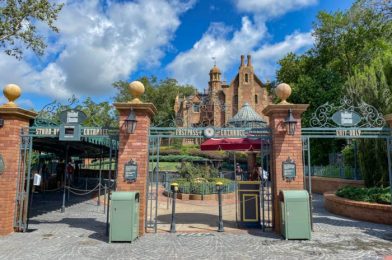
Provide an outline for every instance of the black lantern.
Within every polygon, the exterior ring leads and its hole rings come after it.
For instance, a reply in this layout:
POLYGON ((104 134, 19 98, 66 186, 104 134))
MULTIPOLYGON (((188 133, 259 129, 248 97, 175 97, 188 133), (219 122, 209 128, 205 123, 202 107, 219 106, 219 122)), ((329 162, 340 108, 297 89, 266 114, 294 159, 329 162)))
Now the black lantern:
POLYGON ((125 125, 128 134, 133 134, 135 131, 137 123, 136 116, 136 115, 133 109, 131 109, 131 111, 129 115, 125 121, 125 125))
POLYGON ((287 133, 289 134, 287 135, 291 135, 293 136, 295 132, 297 122, 294 118, 292 114, 292 109, 289 109, 288 114, 284 121, 287 133))

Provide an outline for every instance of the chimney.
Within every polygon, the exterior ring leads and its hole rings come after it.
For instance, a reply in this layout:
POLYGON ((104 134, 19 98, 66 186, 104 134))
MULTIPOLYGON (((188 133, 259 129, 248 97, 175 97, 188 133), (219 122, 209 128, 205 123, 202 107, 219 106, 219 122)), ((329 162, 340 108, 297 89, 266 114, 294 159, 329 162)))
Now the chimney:
POLYGON ((243 67, 244 65, 244 55, 241 55, 241 60, 240 67, 243 67))
POLYGON ((248 54, 247 57, 247 66, 250 66, 248 67, 252 66, 251 59, 251 55, 248 54))

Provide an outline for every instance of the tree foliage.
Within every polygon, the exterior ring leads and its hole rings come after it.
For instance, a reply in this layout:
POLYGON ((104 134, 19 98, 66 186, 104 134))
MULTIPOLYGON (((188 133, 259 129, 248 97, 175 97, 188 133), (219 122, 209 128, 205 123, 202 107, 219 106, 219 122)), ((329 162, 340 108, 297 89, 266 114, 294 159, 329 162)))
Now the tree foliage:
POLYGON ((40 23, 46 24, 52 32, 58 32, 58 28, 53 24, 57 19, 58 15, 62 8, 63 4, 50 3, 50 0, 0 0, 0 48, 4 50, 6 54, 13 56, 19 59, 22 58, 24 46, 28 49, 32 49, 37 55, 43 55, 46 45, 44 37, 38 34, 37 27, 40 23))
MULTIPOLYGON (((345 95, 353 97, 355 102, 364 101, 372 105, 382 113, 392 113, 392 70, 392 34, 391 1, 357 0, 348 11, 331 13, 320 12, 314 25, 313 34, 315 41, 314 47, 302 55, 289 54, 279 61, 281 67, 277 72, 278 81, 290 84, 293 90, 291 101, 295 103, 309 103, 310 107, 303 117, 303 125, 308 127, 311 113, 319 106, 327 102, 338 103, 340 98, 345 95)), ((359 142, 359 165, 367 185, 385 185, 387 181, 387 175, 385 145, 385 141, 368 140, 359 142)), ((328 153, 339 151, 343 146, 341 141, 315 140, 311 144, 312 164, 328 164, 328 153)))
MULTIPOLYGON (((144 84, 145 88, 145 94, 141 97, 144 102, 149 102, 153 103, 156 107, 158 111, 157 115, 155 115, 153 120, 155 124, 161 124, 161 126, 167 126, 169 122, 173 121, 175 117, 174 108, 175 99, 176 95, 185 96, 193 94, 196 90, 193 86, 187 85, 181 85, 174 79, 167 79, 158 81, 156 77, 143 77, 138 80, 144 84)), ((123 81, 119 81, 112 84, 118 91, 115 97, 115 102, 127 102, 133 99, 132 98, 128 91, 128 87, 129 83, 123 81)))

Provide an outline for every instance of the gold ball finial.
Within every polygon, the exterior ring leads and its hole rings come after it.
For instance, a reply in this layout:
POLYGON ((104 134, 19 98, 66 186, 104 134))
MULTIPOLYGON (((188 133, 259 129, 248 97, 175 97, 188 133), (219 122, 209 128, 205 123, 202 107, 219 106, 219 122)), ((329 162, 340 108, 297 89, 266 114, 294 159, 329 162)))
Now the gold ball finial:
POLYGON ((280 104, 290 104, 287 101, 292 92, 291 86, 285 83, 281 83, 275 88, 275 92, 278 97, 281 101, 280 104))
POLYGON ((17 105, 14 101, 21 96, 21 89, 18 85, 14 84, 9 84, 4 87, 3 92, 4 96, 8 99, 8 103, 4 104, 3 107, 17 107, 17 105))
POLYGON ((134 81, 129 84, 128 89, 133 98, 130 102, 131 103, 142 103, 141 99, 140 101, 140 96, 145 93, 145 88, 142 82, 138 81, 134 81))

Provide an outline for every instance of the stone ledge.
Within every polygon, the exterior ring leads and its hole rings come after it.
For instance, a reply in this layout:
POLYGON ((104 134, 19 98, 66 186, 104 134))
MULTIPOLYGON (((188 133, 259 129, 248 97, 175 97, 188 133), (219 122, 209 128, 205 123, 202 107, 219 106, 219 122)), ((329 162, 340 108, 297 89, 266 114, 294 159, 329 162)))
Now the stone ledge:
MULTIPOLYGON (((351 180, 336 178, 321 177, 317 176, 312 176, 312 192, 320 194, 322 194, 329 191, 335 191, 342 187, 347 186, 360 187, 364 187, 364 181, 362 180, 351 180)), ((306 184, 308 184, 308 176, 306 176, 306 184)))
MULTIPOLYGON (((195 200, 218 200, 218 194, 210 194, 206 195, 196 194, 189 194, 177 193, 177 199, 184 200, 182 201, 195 200)), ((235 192, 231 192, 233 193, 226 193, 222 194, 222 198, 223 200, 230 199, 235 199, 235 192)), ((168 196, 167 190, 162 193, 166 196, 168 196)))
POLYGON ((334 192, 325 192, 324 195, 324 207, 330 212, 339 215, 348 217, 353 219, 367 221, 376 223, 392 225, 392 209, 391 205, 355 201, 340 197, 336 196, 334 192))

